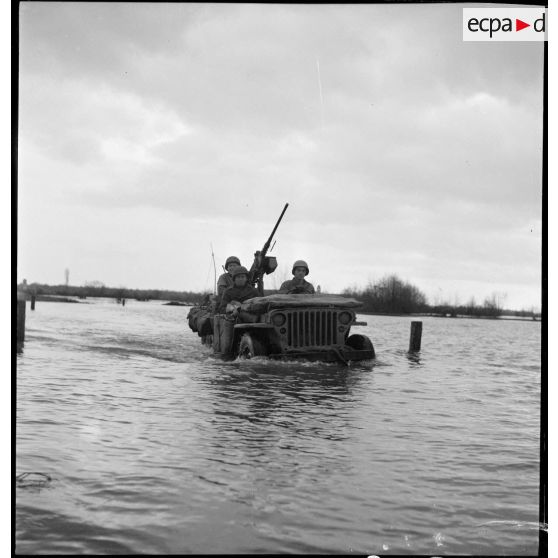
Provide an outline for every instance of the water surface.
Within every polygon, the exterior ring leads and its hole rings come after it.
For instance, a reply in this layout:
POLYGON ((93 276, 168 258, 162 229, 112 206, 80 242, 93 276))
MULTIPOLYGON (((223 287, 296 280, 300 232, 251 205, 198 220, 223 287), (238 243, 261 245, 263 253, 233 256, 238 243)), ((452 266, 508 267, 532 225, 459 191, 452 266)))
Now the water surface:
POLYGON ((17 360, 17 473, 36 471, 50 474, 51 482, 24 485, 16 489, 16 540, 18 553, 236 553, 497 554, 533 555, 538 552, 540 322, 423 318, 423 349, 417 358, 406 354, 411 318, 358 316, 370 325, 357 329, 373 339, 378 359, 348 367, 332 364, 255 360, 224 363, 214 358, 186 326, 187 308, 131 301, 124 307, 103 299, 86 304, 37 303, 37 311, 27 313, 26 345, 17 360))

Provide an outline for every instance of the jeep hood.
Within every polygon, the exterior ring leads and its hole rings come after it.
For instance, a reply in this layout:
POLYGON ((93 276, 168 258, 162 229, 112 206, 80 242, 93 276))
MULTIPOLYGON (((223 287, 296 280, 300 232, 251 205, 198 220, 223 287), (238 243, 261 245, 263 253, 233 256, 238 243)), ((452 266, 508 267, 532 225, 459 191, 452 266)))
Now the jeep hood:
POLYGON ((308 308, 357 308, 363 305, 362 303, 352 298, 348 298, 336 295, 316 294, 277 294, 261 297, 257 297, 247 300, 241 305, 241 309, 247 312, 261 314, 274 309, 307 307, 308 308))

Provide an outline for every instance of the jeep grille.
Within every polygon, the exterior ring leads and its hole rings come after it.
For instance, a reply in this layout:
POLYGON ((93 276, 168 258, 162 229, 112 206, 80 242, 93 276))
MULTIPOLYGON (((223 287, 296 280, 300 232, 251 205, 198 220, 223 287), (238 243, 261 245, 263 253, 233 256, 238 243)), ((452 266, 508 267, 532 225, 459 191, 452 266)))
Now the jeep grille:
POLYGON ((318 309, 314 310, 294 311, 285 312, 287 317, 286 328, 287 345, 292 348, 296 348, 318 346, 327 346, 338 344, 337 338, 338 334, 337 328, 338 324, 337 315, 337 311, 329 309, 318 309))

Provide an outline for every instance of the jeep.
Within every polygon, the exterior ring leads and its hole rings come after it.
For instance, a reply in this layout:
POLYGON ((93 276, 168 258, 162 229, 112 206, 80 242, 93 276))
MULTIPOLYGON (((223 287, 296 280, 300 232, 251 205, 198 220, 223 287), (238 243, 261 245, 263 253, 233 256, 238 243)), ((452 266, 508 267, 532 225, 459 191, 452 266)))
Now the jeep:
POLYGON ((373 359, 375 355, 373 344, 368 337, 360 334, 351 334, 351 327, 365 325, 367 322, 357 322, 354 309, 361 305, 357 300, 333 295, 283 295, 279 294, 250 299, 236 307, 228 308, 227 314, 217 314, 213 316, 213 333, 211 341, 215 353, 225 359, 262 357, 275 358, 299 358, 315 361, 337 361, 344 362, 373 359))

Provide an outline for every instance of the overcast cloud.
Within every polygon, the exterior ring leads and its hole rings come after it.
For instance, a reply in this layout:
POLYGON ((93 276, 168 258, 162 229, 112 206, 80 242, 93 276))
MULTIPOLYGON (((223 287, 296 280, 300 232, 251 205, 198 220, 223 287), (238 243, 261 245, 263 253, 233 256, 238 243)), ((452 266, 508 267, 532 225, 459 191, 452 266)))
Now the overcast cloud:
POLYGON ((474 295, 479 303, 493 292, 507 293, 506 307, 540 307, 543 43, 464 43, 461 36, 462 5, 234 5, 71 3, 22 3, 20 12, 19 239, 18 278, 60 284, 68 267, 72 285, 98 279, 112 286, 193 290, 212 289, 210 241, 220 262, 233 253, 249 266, 253 252, 264 242, 285 202, 291 203, 277 236, 278 275, 266 283, 271 287, 288 273, 294 259, 308 259, 312 282, 333 293, 394 272, 420 287, 431 300, 465 301, 474 295))

